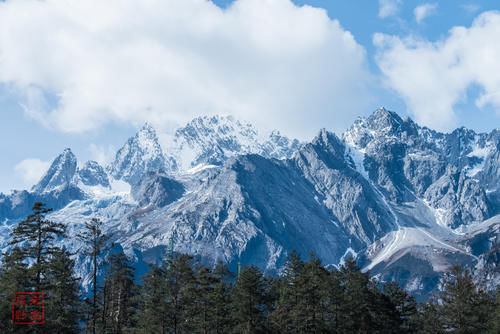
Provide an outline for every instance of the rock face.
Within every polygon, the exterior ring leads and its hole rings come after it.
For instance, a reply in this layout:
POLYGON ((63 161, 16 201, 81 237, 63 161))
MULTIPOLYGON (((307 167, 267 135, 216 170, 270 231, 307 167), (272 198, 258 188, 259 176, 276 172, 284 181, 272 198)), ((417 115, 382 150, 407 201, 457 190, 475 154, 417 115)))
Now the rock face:
POLYGON ((322 130, 318 136, 311 143, 304 146, 293 158, 293 162, 301 171, 305 179, 312 184, 323 204, 334 216, 334 221, 339 222, 345 230, 354 237, 350 240, 359 247, 370 244, 395 227, 394 218, 384 203, 379 199, 378 195, 370 184, 355 168, 351 160, 345 159, 346 151, 345 145, 335 134, 322 130))
POLYGON ((47 192, 61 188, 69 185, 72 181, 76 171, 77 165, 77 161, 75 156, 72 152, 71 149, 67 148, 54 160, 49 169, 42 178, 39 183, 32 188, 33 192, 40 193, 47 192))
POLYGON ((292 140, 282 135, 277 131, 273 131, 268 138, 261 138, 257 130, 250 124, 236 120, 231 116, 205 116, 193 119, 184 127, 177 130, 166 147, 166 155, 175 162, 177 170, 185 171, 201 164, 221 165, 231 157, 244 154, 258 154, 264 157, 281 159, 290 158, 293 153, 303 145, 296 139, 292 140))
POLYGON ((468 178, 464 172, 458 172, 455 168, 451 168, 425 191, 424 198, 431 206, 445 210, 446 213, 443 218, 446 223, 452 228, 456 228, 469 223, 482 221, 490 217, 490 209, 485 191, 476 180, 468 178))
POLYGON ((423 199, 434 208, 446 211, 443 223, 455 228, 489 218, 495 211, 495 205, 486 197, 487 182, 483 182, 486 173, 482 167, 494 157, 493 142, 488 140, 485 134, 475 134, 472 130, 458 129, 450 134, 440 134, 426 128, 421 128, 410 119, 403 120, 396 113, 380 108, 366 119, 360 119, 343 135, 345 142, 363 155, 363 167, 368 174, 369 179, 373 181, 392 202, 401 203, 413 201, 418 198, 423 199))
MULTIPOLYGON (((423 299, 435 289, 443 272, 456 263, 474 268, 477 279, 500 283, 500 272, 497 267, 500 220, 500 130, 482 135, 463 127, 446 135, 420 126, 408 118, 403 119, 396 113, 380 108, 367 118, 359 118, 341 137, 322 129, 308 144, 289 139, 275 130, 267 137, 261 137, 252 125, 225 116, 199 117, 174 132, 173 136, 158 135, 148 123, 118 151, 114 160, 106 169, 91 160, 78 168, 76 157, 68 149, 58 156, 40 182, 29 191, 16 191, 8 195, 0 194, 0 246, 7 247, 10 226, 27 215, 35 201, 43 201, 55 209, 50 218, 67 224, 70 236, 78 233, 86 221, 96 216, 106 222, 105 231, 112 233, 112 241, 137 262, 138 268, 148 262, 161 262, 172 240, 176 252, 189 252, 210 265, 221 259, 233 270, 238 262, 256 264, 268 273, 279 273, 289 253, 295 249, 306 258, 311 250, 327 265, 337 266, 349 255, 356 256, 360 264, 381 280, 397 279, 408 291, 423 299)), ((76 252, 81 246, 74 237, 65 241, 67 248, 76 252)), ((81 277, 88 277, 86 260, 77 256, 78 268, 82 268, 81 277)))
POLYGON ((163 207, 170 203, 171 203, 180 198, 184 192, 184 187, 181 183, 162 175, 150 172, 145 175, 145 176, 132 186, 131 190, 131 194, 141 207, 149 205, 153 205, 157 208, 163 207))
POLYGON ((166 168, 175 169, 175 164, 172 166, 168 165, 170 161, 166 160, 162 150, 158 142, 158 138, 155 131, 152 126, 146 123, 134 137, 130 138, 122 148, 118 151, 114 160, 108 167, 109 174, 116 179, 120 179, 132 184, 136 183, 145 173, 153 171, 155 172, 162 171, 166 168))
POLYGON ((101 166, 95 161, 87 161, 82 168, 78 169, 78 175, 79 179, 84 185, 91 186, 96 186, 98 185, 109 188, 110 186, 108 175, 102 166, 101 166))

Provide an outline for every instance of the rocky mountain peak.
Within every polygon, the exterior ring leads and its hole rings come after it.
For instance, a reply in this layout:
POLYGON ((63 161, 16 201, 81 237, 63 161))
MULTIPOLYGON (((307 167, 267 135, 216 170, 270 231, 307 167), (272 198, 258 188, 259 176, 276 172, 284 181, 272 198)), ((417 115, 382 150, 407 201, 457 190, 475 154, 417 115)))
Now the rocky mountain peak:
POLYGON ((146 122, 144 124, 138 132, 138 135, 153 141, 157 141, 157 135, 156 131, 152 125, 150 123, 146 122))
POLYGON ((69 184, 72 180, 75 174, 77 166, 77 160, 70 148, 66 148, 52 163, 48 170, 41 179, 37 185, 33 186, 32 190, 39 193, 53 190, 64 186, 69 184))
POLYGON ((235 120, 232 116, 202 116, 194 119, 187 123, 184 127, 177 129, 172 140, 167 149, 167 155, 174 158, 180 170, 185 170, 201 164, 209 164, 218 165, 224 162, 227 158, 237 154, 243 154, 256 151, 258 140, 257 130, 252 125, 235 120))
POLYGON ((111 175, 116 179, 121 179, 131 184, 135 183, 143 176, 145 172, 163 170, 167 165, 165 158, 157 137, 156 132, 150 124, 146 123, 133 137, 129 138, 121 149, 117 153, 114 160, 108 168, 111 175))
POLYGON ((202 116, 195 118, 186 124, 186 126, 177 130, 175 134, 176 139, 182 139, 193 144, 203 145, 204 144, 211 144, 222 141, 224 142, 237 141, 237 139, 247 138, 247 141, 257 139, 257 131, 250 123, 243 123, 231 116, 222 116, 216 115, 214 116, 202 116))
POLYGON ((289 139, 288 137, 281 135, 280 131, 276 130, 273 130, 266 141, 262 145, 262 149, 261 154, 266 157, 281 159, 285 158, 289 158, 302 147, 302 143, 296 139, 289 139))
POLYGON ((270 157, 279 159, 290 158, 294 152, 302 145, 298 140, 290 139, 285 136, 281 135, 279 131, 273 131, 268 138, 261 137, 255 127, 249 123, 238 120, 231 116, 202 116, 194 119, 176 131, 166 150, 167 155, 177 162, 180 171, 186 170, 201 164, 220 165, 233 156, 252 153, 259 154, 265 157, 270 157))
POLYGON ((401 128, 404 121, 397 113, 388 110, 382 107, 378 109, 367 118, 367 124, 370 129, 378 132, 381 134, 385 134, 392 133, 396 131, 401 128))
POLYGON ((109 179, 107 174, 103 167, 99 163, 95 161, 87 161, 84 166, 78 169, 78 176, 80 181, 85 185, 89 186, 93 186, 100 185, 104 187, 110 187, 109 179))
MULTIPOLYGON (((74 236, 91 215, 104 219, 115 243, 136 260, 161 261, 171 240, 175 239, 174 251, 190 253, 211 264, 221 260, 235 266, 237 262, 252 263, 269 272, 280 271, 290 249, 298 249, 303 255, 312 249, 326 264, 337 265, 349 254, 354 254, 363 266, 386 280, 401 280, 414 291, 428 292, 434 287, 444 266, 459 259, 470 266, 489 247, 490 231, 479 239, 476 232, 500 223, 500 131, 477 135, 466 128, 445 134, 421 126, 381 107, 368 117, 357 119, 341 138, 323 128, 307 145, 290 139, 275 131, 261 138, 251 125, 226 116, 197 117, 172 134, 171 138, 161 136, 164 152, 160 146, 155 129, 147 123, 125 143, 108 169, 113 177, 130 183, 110 182, 107 172, 93 160, 76 169, 76 159, 69 149, 57 157, 36 188, 38 192, 23 191, 0 197, 0 223, 25 216, 35 201, 42 200, 54 209, 53 220, 70 223, 69 235, 74 236), (390 269, 408 271, 412 279, 403 279, 390 269), (110 185, 107 189, 85 187, 110 185), (469 249, 484 249, 471 255, 469 249), (415 267, 416 260, 426 266, 415 267)), ((0 233, 0 248, 8 244, 9 235, 6 228, 4 238, 0 233)), ((84 277, 89 266, 79 261, 80 276, 84 277)), ((69 237, 68 248, 74 251, 81 246, 69 237)))

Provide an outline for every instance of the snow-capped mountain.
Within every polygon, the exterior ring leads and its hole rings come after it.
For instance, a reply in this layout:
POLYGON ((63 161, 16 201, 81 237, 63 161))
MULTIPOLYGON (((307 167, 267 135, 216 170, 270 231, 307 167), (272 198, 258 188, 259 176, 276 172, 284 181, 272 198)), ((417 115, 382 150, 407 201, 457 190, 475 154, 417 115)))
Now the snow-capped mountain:
POLYGON ((67 148, 54 160, 49 169, 42 178, 39 183, 32 187, 32 191, 36 193, 40 193, 47 192, 68 186, 72 181, 77 169, 77 160, 71 149, 67 148))
POLYGON ((148 171, 163 171, 177 169, 175 161, 166 159, 158 140, 156 132, 150 124, 146 123, 137 133, 136 135, 128 140, 123 147, 119 149, 114 160, 107 168, 111 176, 118 180, 123 180, 131 184, 136 182, 148 171))
MULTIPOLYGON (((92 160, 79 167, 75 157, 68 148, 54 162, 40 182, 30 191, 18 191, 8 195, 0 195, 0 243, 5 247, 12 224, 27 215, 34 201, 42 200, 55 209, 50 218, 68 224, 70 236, 78 233, 85 221, 97 216, 106 222, 106 231, 112 234, 112 240, 137 262, 138 269, 148 262, 161 262, 172 240, 175 251, 191 253, 208 263, 224 260, 234 269, 237 262, 252 263, 271 273, 279 272, 289 252, 294 248, 306 257, 311 250, 322 259, 325 265, 339 265, 347 255, 356 256, 364 268, 383 280, 395 279, 417 296, 425 296, 436 287, 441 274, 456 262, 474 268, 478 280, 489 277, 489 282, 500 282, 500 273, 497 268, 500 221, 500 130, 483 135, 463 128, 444 134, 420 126, 408 118, 403 119, 395 113, 381 108, 368 117, 358 119, 341 137, 322 129, 310 143, 303 143, 283 137, 276 130, 263 139, 253 126, 230 117, 198 117, 169 136, 158 135, 148 123, 117 152, 115 160, 105 169, 92 160)), ((67 245, 75 252, 81 247, 74 238, 68 238, 67 245)), ((84 278, 90 266, 81 258, 77 258, 84 278)))
POLYGON ((83 184, 87 186, 102 186, 108 188, 110 187, 110 184, 108 175, 103 167, 99 165, 96 161, 87 161, 83 166, 83 167, 78 169, 78 175, 79 181, 83 184))
POLYGON ((291 140, 281 135, 278 131, 274 131, 267 137, 261 137, 258 132, 251 124, 237 120, 231 116, 204 116, 193 119, 185 126, 176 130, 174 135, 168 139, 165 146, 166 154, 175 164, 178 170, 185 171, 200 165, 222 165, 228 158, 238 155, 254 153, 269 158, 281 159, 290 157, 302 144, 297 140, 291 140))

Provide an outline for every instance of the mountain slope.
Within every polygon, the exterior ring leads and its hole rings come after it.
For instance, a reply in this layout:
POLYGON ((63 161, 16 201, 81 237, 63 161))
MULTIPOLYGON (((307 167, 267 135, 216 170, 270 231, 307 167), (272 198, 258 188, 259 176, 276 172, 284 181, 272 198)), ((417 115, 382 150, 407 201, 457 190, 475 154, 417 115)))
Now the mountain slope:
POLYGON ((152 126, 146 123, 138 132, 135 136, 129 139, 122 148, 118 151, 114 160, 107 168, 111 176, 118 180, 123 180, 131 184, 140 180, 146 171, 164 171, 166 168, 173 169, 177 168, 175 162, 166 159, 158 141, 156 133, 152 126))
MULTIPOLYGON (((252 126, 229 117, 199 117, 178 130, 162 148, 155 129, 147 124, 119 150, 113 163, 105 169, 92 161, 80 167, 70 150, 65 150, 54 162, 40 182, 30 191, 20 191, 0 197, 0 243, 5 250, 10 227, 27 213, 35 200, 43 200, 56 209, 50 218, 68 224, 70 237, 76 235, 86 221, 94 217, 101 218, 115 245, 134 258, 139 269, 147 262, 160 262, 172 241, 175 251, 191 253, 210 265, 219 260, 227 262, 233 269, 238 262, 253 263, 270 273, 279 272, 289 252, 294 248, 305 256, 312 250, 328 265, 339 265, 347 255, 355 255, 364 268, 383 280, 395 279, 421 299, 436 288, 440 275, 456 262, 474 268, 478 280, 487 276, 500 283, 496 266, 500 203, 499 164, 500 135, 498 129, 483 135, 462 128, 448 134, 438 133, 382 108, 368 117, 358 119, 341 137, 322 129, 310 143, 300 143, 274 132, 263 140, 252 126)), ((89 263, 77 257, 82 277, 88 277, 89 263)), ((65 241, 71 250, 76 251, 82 246, 73 237, 65 241)))

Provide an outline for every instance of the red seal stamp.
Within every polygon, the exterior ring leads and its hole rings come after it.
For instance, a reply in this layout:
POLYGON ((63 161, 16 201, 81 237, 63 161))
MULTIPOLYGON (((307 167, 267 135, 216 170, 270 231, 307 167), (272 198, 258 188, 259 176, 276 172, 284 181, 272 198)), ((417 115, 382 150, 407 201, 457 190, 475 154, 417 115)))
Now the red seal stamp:
POLYGON ((13 296, 12 303, 12 318, 13 324, 44 324, 44 292, 15 292, 13 296))

